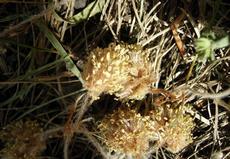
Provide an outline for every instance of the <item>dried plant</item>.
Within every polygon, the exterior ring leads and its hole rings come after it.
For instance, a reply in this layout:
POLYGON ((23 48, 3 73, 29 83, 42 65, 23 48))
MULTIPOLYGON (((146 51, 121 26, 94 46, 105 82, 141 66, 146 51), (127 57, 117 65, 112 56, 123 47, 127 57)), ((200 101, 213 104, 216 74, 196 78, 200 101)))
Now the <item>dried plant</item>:
POLYGON ((150 116, 142 116, 134 110, 133 110, 128 107, 122 107, 117 110, 115 110, 112 114, 106 115, 106 116, 100 123, 98 127, 102 136, 103 139, 104 137, 104 142, 107 147, 109 151, 113 151, 117 153, 122 153, 126 156, 131 156, 135 158, 142 158, 149 155, 149 153, 151 150, 150 141, 155 141, 158 137, 157 133, 155 129, 156 125, 155 121, 150 120, 150 116))
POLYGON ((192 135, 192 130, 194 129, 194 125, 193 118, 189 115, 185 113, 185 107, 182 106, 176 109, 170 109, 166 110, 169 112, 169 119, 165 126, 164 127, 164 137, 161 138, 163 138, 164 146, 167 150, 173 153, 177 153, 183 149, 191 143, 192 143, 193 140, 192 135))
POLYGON ((154 111, 150 111, 147 115, 144 116, 134 110, 127 107, 122 107, 115 111, 111 114, 105 116, 98 126, 101 136, 104 140, 103 141, 109 151, 113 151, 118 154, 122 153, 126 156, 131 156, 134 158, 144 158, 148 156, 159 148, 162 147, 175 154, 179 152, 191 143, 193 142, 192 131, 195 125, 194 124, 193 119, 190 115, 186 114, 186 110, 189 109, 187 106, 182 105, 177 108, 170 107, 165 105, 160 106, 162 107, 156 107, 154 111))
POLYGON ((21 121, 7 125, 0 133, 0 139, 6 143, 5 148, 4 148, 0 151, 1 155, 3 158, 12 159, 34 159, 38 158, 39 154, 45 149, 46 145, 45 141, 43 137, 43 130, 42 130, 37 122, 29 120, 25 122, 21 121))
POLYGON ((142 99, 146 94, 150 92, 151 85, 155 81, 154 72, 153 68, 149 59, 149 54, 148 50, 144 50, 138 45, 119 44, 117 45, 113 43, 106 48, 102 49, 98 48, 92 51, 84 68, 83 76, 84 82, 85 80, 84 87, 89 91, 89 95, 93 97, 93 99, 98 99, 101 94, 103 93, 116 95, 119 99, 134 99, 138 100, 142 99))
POLYGON ((155 105, 154 109, 149 112, 151 119, 157 122, 159 126, 158 130, 160 135, 160 140, 158 140, 158 147, 163 147, 167 149, 169 151, 173 153, 177 153, 187 146, 191 143, 193 142, 192 130, 194 129, 195 125, 193 118, 190 114, 186 113, 192 108, 188 105, 184 105, 182 101, 181 102, 182 97, 177 97, 174 99, 167 99, 162 96, 160 96, 155 99, 154 105, 155 105))
POLYGON ((225 0, 207 1, 188 1, 112 0, 87 0, 19 1, 5 0, 0 3, 1 14, 0 19, 1 26, 0 31, 0 93, 0 127, 16 118, 24 120, 7 126, 0 132, 1 146, 0 157, 5 159, 24 158, 43 158, 40 153, 45 147, 45 138, 54 138, 47 140, 47 148, 42 155, 52 158, 101 158, 117 159, 148 158, 217 158, 226 158, 230 157, 229 148, 230 133, 229 114, 230 107, 229 100, 230 58, 229 35, 230 31, 228 23, 230 9, 225 0), (53 128, 44 132, 36 122, 30 121, 25 122, 27 117, 33 117, 45 124, 45 128, 53 128), (185 95, 186 99, 180 100, 167 91, 185 95), (107 113, 121 103, 122 107, 110 114, 107 113), (105 117, 98 123, 94 121, 105 112, 105 117), (110 94, 114 96, 107 97, 100 94, 110 94), (195 123, 187 111, 195 118, 195 123), (109 46, 105 48, 95 48, 101 46, 109 46), (194 109, 187 108, 190 104, 194 109), (124 104, 129 101, 129 106, 124 104), (109 44, 112 41, 116 43, 109 44))

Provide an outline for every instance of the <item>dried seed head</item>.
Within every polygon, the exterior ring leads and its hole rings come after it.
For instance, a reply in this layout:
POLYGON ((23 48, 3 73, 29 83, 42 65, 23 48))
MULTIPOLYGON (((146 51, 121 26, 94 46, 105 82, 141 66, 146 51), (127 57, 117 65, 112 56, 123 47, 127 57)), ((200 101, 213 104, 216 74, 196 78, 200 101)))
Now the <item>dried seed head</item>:
POLYGON ((27 121, 23 123, 24 122, 20 121, 6 126, 0 133, 0 139, 5 142, 6 142, 6 146, 0 151, 3 158, 18 159, 36 159, 41 152, 41 151, 45 149, 46 145, 45 146, 45 141, 42 134, 43 130, 40 128, 38 123, 34 121, 27 121))
POLYGON ((173 110, 171 114, 170 115, 170 119, 165 129, 165 137, 164 137, 166 149, 173 153, 176 153, 180 151, 188 145, 193 142, 192 135, 192 131, 194 127, 194 123, 192 118, 190 115, 186 114, 185 113, 184 107, 180 107, 180 108, 173 110))
POLYGON ((84 68, 83 74, 83 78, 85 82, 84 87, 88 90, 90 95, 93 99, 97 99, 103 93, 112 94, 116 95, 119 99, 134 99, 138 100, 143 99, 145 95, 149 92, 151 85, 155 80, 154 77, 153 68, 149 59, 149 52, 146 50, 142 50, 141 46, 135 45, 124 45, 122 44, 116 45, 113 43, 109 45, 109 47, 104 49, 98 48, 92 51, 84 68))
POLYGON ((158 140, 157 139, 157 135, 155 129, 155 122, 150 120, 151 119, 147 116, 142 116, 134 110, 132 110, 128 107, 123 107, 125 108, 120 108, 112 113, 112 114, 107 115, 101 122, 98 126, 104 140, 105 145, 107 146, 109 150, 114 151, 118 153, 122 153, 128 156, 130 155, 136 158, 139 158, 147 155, 150 149, 150 141, 158 140))
POLYGON ((165 125, 162 125, 163 131, 163 133, 161 133, 161 141, 159 141, 160 145, 161 145, 169 151, 173 153, 176 153, 180 151, 192 142, 192 131, 194 127, 194 125, 193 118, 189 115, 185 113, 185 110, 190 108, 183 106, 178 107, 180 108, 165 108, 167 109, 165 113, 167 114, 167 123, 166 121, 165 125))
POLYGON ((152 152, 161 147, 162 147, 173 153, 177 153, 190 144, 193 140, 192 135, 192 131, 195 125, 194 124, 193 119, 190 115, 186 114, 186 110, 191 108, 180 103, 178 104, 180 97, 174 101, 170 103, 170 102, 161 103, 160 107, 156 104, 153 110, 149 111, 148 115, 143 116, 128 107, 122 107, 115 111, 111 114, 105 116, 105 117, 100 123, 98 127, 105 144, 109 150, 114 151, 120 153, 124 153, 125 155, 132 154, 133 157, 139 157, 148 156, 152 152))

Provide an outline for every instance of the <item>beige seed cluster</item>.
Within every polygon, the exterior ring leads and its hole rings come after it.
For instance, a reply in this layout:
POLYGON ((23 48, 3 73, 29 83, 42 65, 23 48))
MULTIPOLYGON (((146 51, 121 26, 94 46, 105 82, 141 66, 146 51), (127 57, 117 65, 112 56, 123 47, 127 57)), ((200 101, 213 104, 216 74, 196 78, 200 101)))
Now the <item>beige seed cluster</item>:
POLYGON ((45 141, 42 134, 43 130, 40 128, 38 123, 34 121, 28 121, 24 122, 20 121, 6 126, 0 133, 0 139, 6 143, 5 148, 3 148, 0 152, 3 158, 14 159, 37 159, 40 154, 45 148, 46 146, 45 141))
POLYGON ((192 131, 195 125, 194 126, 193 118, 189 115, 185 113, 185 110, 190 108, 185 106, 181 106, 177 108, 172 108, 166 107, 166 108, 163 112, 162 110, 156 113, 151 114, 151 117, 156 119, 157 122, 163 124, 162 126, 161 124, 161 130, 160 134, 161 137, 159 141, 158 140, 158 145, 163 147, 167 149, 169 151, 173 153, 177 153, 190 144, 193 140, 192 135, 192 131), (161 121, 164 120, 164 122, 161 121))
POLYGON ((143 116, 128 107, 122 107, 115 111, 111 114, 107 115, 101 122, 98 127, 103 139, 104 137, 104 142, 108 149, 119 153, 123 153, 128 156, 128 154, 132 154, 133 158, 143 158, 140 156, 144 156, 148 155, 148 153, 156 150, 156 148, 162 147, 173 153, 176 153, 180 151, 192 142, 192 132, 194 125, 192 117, 186 114, 185 113, 186 106, 181 106, 178 108, 174 109, 167 107, 163 108, 156 108, 160 110, 152 112, 152 110, 149 115, 143 116))
MULTIPOLYGON (((103 143, 109 151, 117 152, 118 154, 123 153, 127 156, 131 156, 135 158, 140 158, 146 156, 157 148, 162 147, 173 153, 177 153, 192 142, 192 132, 194 125, 192 117, 185 113, 186 106, 178 106, 180 102, 177 98, 169 100, 170 98, 158 96, 154 103, 154 110, 150 111, 147 115, 143 116, 136 111, 127 106, 119 108, 112 113, 105 116, 98 126, 99 131, 103 139, 103 143)), ((142 100, 146 94, 151 92, 152 88, 151 87, 155 80, 154 71, 152 64, 149 58, 150 53, 137 45, 119 44, 117 45, 113 43, 106 48, 97 48, 91 52, 85 65, 83 73, 84 86, 88 91, 89 95, 96 101, 102 93, 114 95, 121 100, 127 100, 131 99, 138 100, 142 100)), ((175 96, 169 96, 173 98, 175 96)))
POLYGON ((142 116, 134 110, 133 110, 128 107, 123 107, 125 108, 120 108, 112 113, 108 115, 103 119, 99 125, 100 132, 105 141, 104 141, 108 148, 108 149, 119 153, 123 153, 127 155, 131 155, 135 158, 141 158, 146 155, 150 148, 150 146, 149 142, 157 139, 157 136, 155 128, 155 122, 151 121, 149 116, 145 116, 145 117, 142 116))
MULTIPOLYGON (((193 118, 189 115, 185 113, 185 109, 189 109, 190 108, 183 106, 178 107, 180 108, 167 108, 167 120, 162 128, 161 136, 162 136, 160 141, 159 142, 160 146, 161 145, 169 151, 173 153, 177 153, 187 146, 193 141, 192 134, 192 129, 193 131, 195 124, 194 126, 193 118)), ((164 114, 166 113, 165 111, 164 114)))
POLYGON ((97 48, 90 53, 88 60, 84 67, 83 76, 84 81, 84 86, 88 91, 90 96, 94 99, 98 99, 102 93, 108 94, 112 94, 116 95, 120 99, 134 99, 138 100, 143 99, 146 94, 149 93, 151 85, 155 80, 154 75, 153 68, 149 59, 149 52, 146 50, 144 50, 138 45, 119 44, 117 45, 113 43, 108 47, 103 49, 97 48))

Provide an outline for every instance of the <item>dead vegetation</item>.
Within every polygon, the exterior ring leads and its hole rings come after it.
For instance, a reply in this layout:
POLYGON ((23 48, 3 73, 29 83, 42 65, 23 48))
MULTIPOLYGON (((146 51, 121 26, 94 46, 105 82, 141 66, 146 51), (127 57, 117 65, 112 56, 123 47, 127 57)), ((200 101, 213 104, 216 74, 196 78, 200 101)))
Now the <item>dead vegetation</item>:
POLYGON ((108 158, 121 159, 164 158, 200 158, 227 159, 230 155, 229 115, 230 107, 230 50, 229 23, 230 5, 227 0, 178 0, 174 1, 142 0, 35 0, 31 1, 3 0, 0 4, 0 123, 1 130, 0 139, 0 157, 5 158, 62 158, 66 159, 79 158, 108 158))

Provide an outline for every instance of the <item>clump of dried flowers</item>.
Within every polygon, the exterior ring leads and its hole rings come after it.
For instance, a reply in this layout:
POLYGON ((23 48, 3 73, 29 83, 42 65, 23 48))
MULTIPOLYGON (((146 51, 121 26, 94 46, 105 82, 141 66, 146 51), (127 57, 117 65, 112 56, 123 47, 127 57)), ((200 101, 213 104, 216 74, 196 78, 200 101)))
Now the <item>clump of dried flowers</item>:
POLYGON ((24 122, 22 121, 18 121, 18 122, 7 125, 0 133, 0 140, 1 140, 6 143, 4 148, 0 151, 0 155, 4 158, 11 159, 37 159, 40 154, 46 147, 45 140, 43 136, 43 131, 42 129, 36 121, 31 121, 29 120, 24 122))
POLYGON ((134 110, 133 110, 128 107, 121 107, 113 112, 113 113, 105 116, 105 117, 100 123, 98 127, 99 129, 105 144, 109 150, 109 151, 113 151, 117 153, 122 153, 126 155, 124 156, 131 156, 135 158, 143 158, 143 157, 148 155, 151 150, 150 141, 155 141, 158 137, 157 133, 155 129, 155 122, 151 120, 149 116, 142 116, 134 110))
POLYGON ((192 134, 192 130, 193 130, 195 125, 194 124, 193 119, 190 115, 186 113, 186 109, 191 109, 187 106, 182 105, 177 108, 167 107, 166 107, 162 109, 156 114, 157 113, 152 113, 151 117, 155 119, 158 123, 158 125, 162 125, 161 126, 159 130, 159 133, 161 137, 158 141, 158 146, 166 148, 169 151, 173 153, 177 153, 190 144, 193 140, 192 134))
POLYGON ((116 110, 111 114, 105 116, 100 123, 98 127, 104 143, 109 150, 119 153, 122 153, 126 156, 131 156, 134 158, 143 158, 147 156, 158 148, 162 147, 173 153, 177 153, 190 144, 193 140, 192 136, 192 132, 194 125, 193 118, 188 114, 186 114, 186 110, 191 108, 187 107, 189 106, 175 104, 179 101, 172 102, 161 103, 161 106, 156 106, 155 104, 154 110, 149 111, 146 115, 142 115, 136 111, 129 108, 128 106, 119 108, 120 109, 116 110))
MULTIPOLYGON (((149 155, 158 148, 162 147, 173 153, 177 153, 192 142, 192 131, 194 127, 193 118, 184 111, 188 108, 183 104, 181 102, 179 97, 178 100, 175 96, 164 90, 158 90, 159 95, 152 104, 154 108, 143 116, 135 110, 125 105, 119 108, 112 113, 105 115, 98 126, 99 132, 103 140, 102 142, 109 152, 115 152, 115 154, 122 154, 128 158, 148 158, 149 155), (160 93, 164 94, 161 97, 160 93)), ((152 84, 155 82, 154 69, 150 60, 150 52, 147 50, 143 50, 139 45, 117 44, 112 43, 105 49, 97 48, 91 52, 84 67, 83 74, 84 86, 88 91, 89 96, 94 100, 98 99, 102 93, 114 95, 121 101, 136 100, 142 100, 149 93, 153 92, 152 84)))
POLYGON ((130 99, 139 100, 143 99, 146 94, 150 92, 151 85, 155 80, 153 68, 151 63, 149 59, 149 50, 144 50, 138 45, 121 44, 117 44, 111 43, 108 47, 103 49, 97 48, 90 53, 88 60, 84 67, 83 72, 84 86, 88 91, 90 96, 94 99, 98 99, 102 93, 108 94, 112 94, 116 95, 120 99, 130 99))
POLYGON ((164 138, 164 147, 168 150, 173 153, 177 153, 190 144, 193 140, 192 135, 192 131, 194 128, 193 118, 190 115, 186 114, 185 113, 184 107, 180 107, 176 109, 170 109, 169 112, 169 120, 167 124, 165 125, 164 138))

